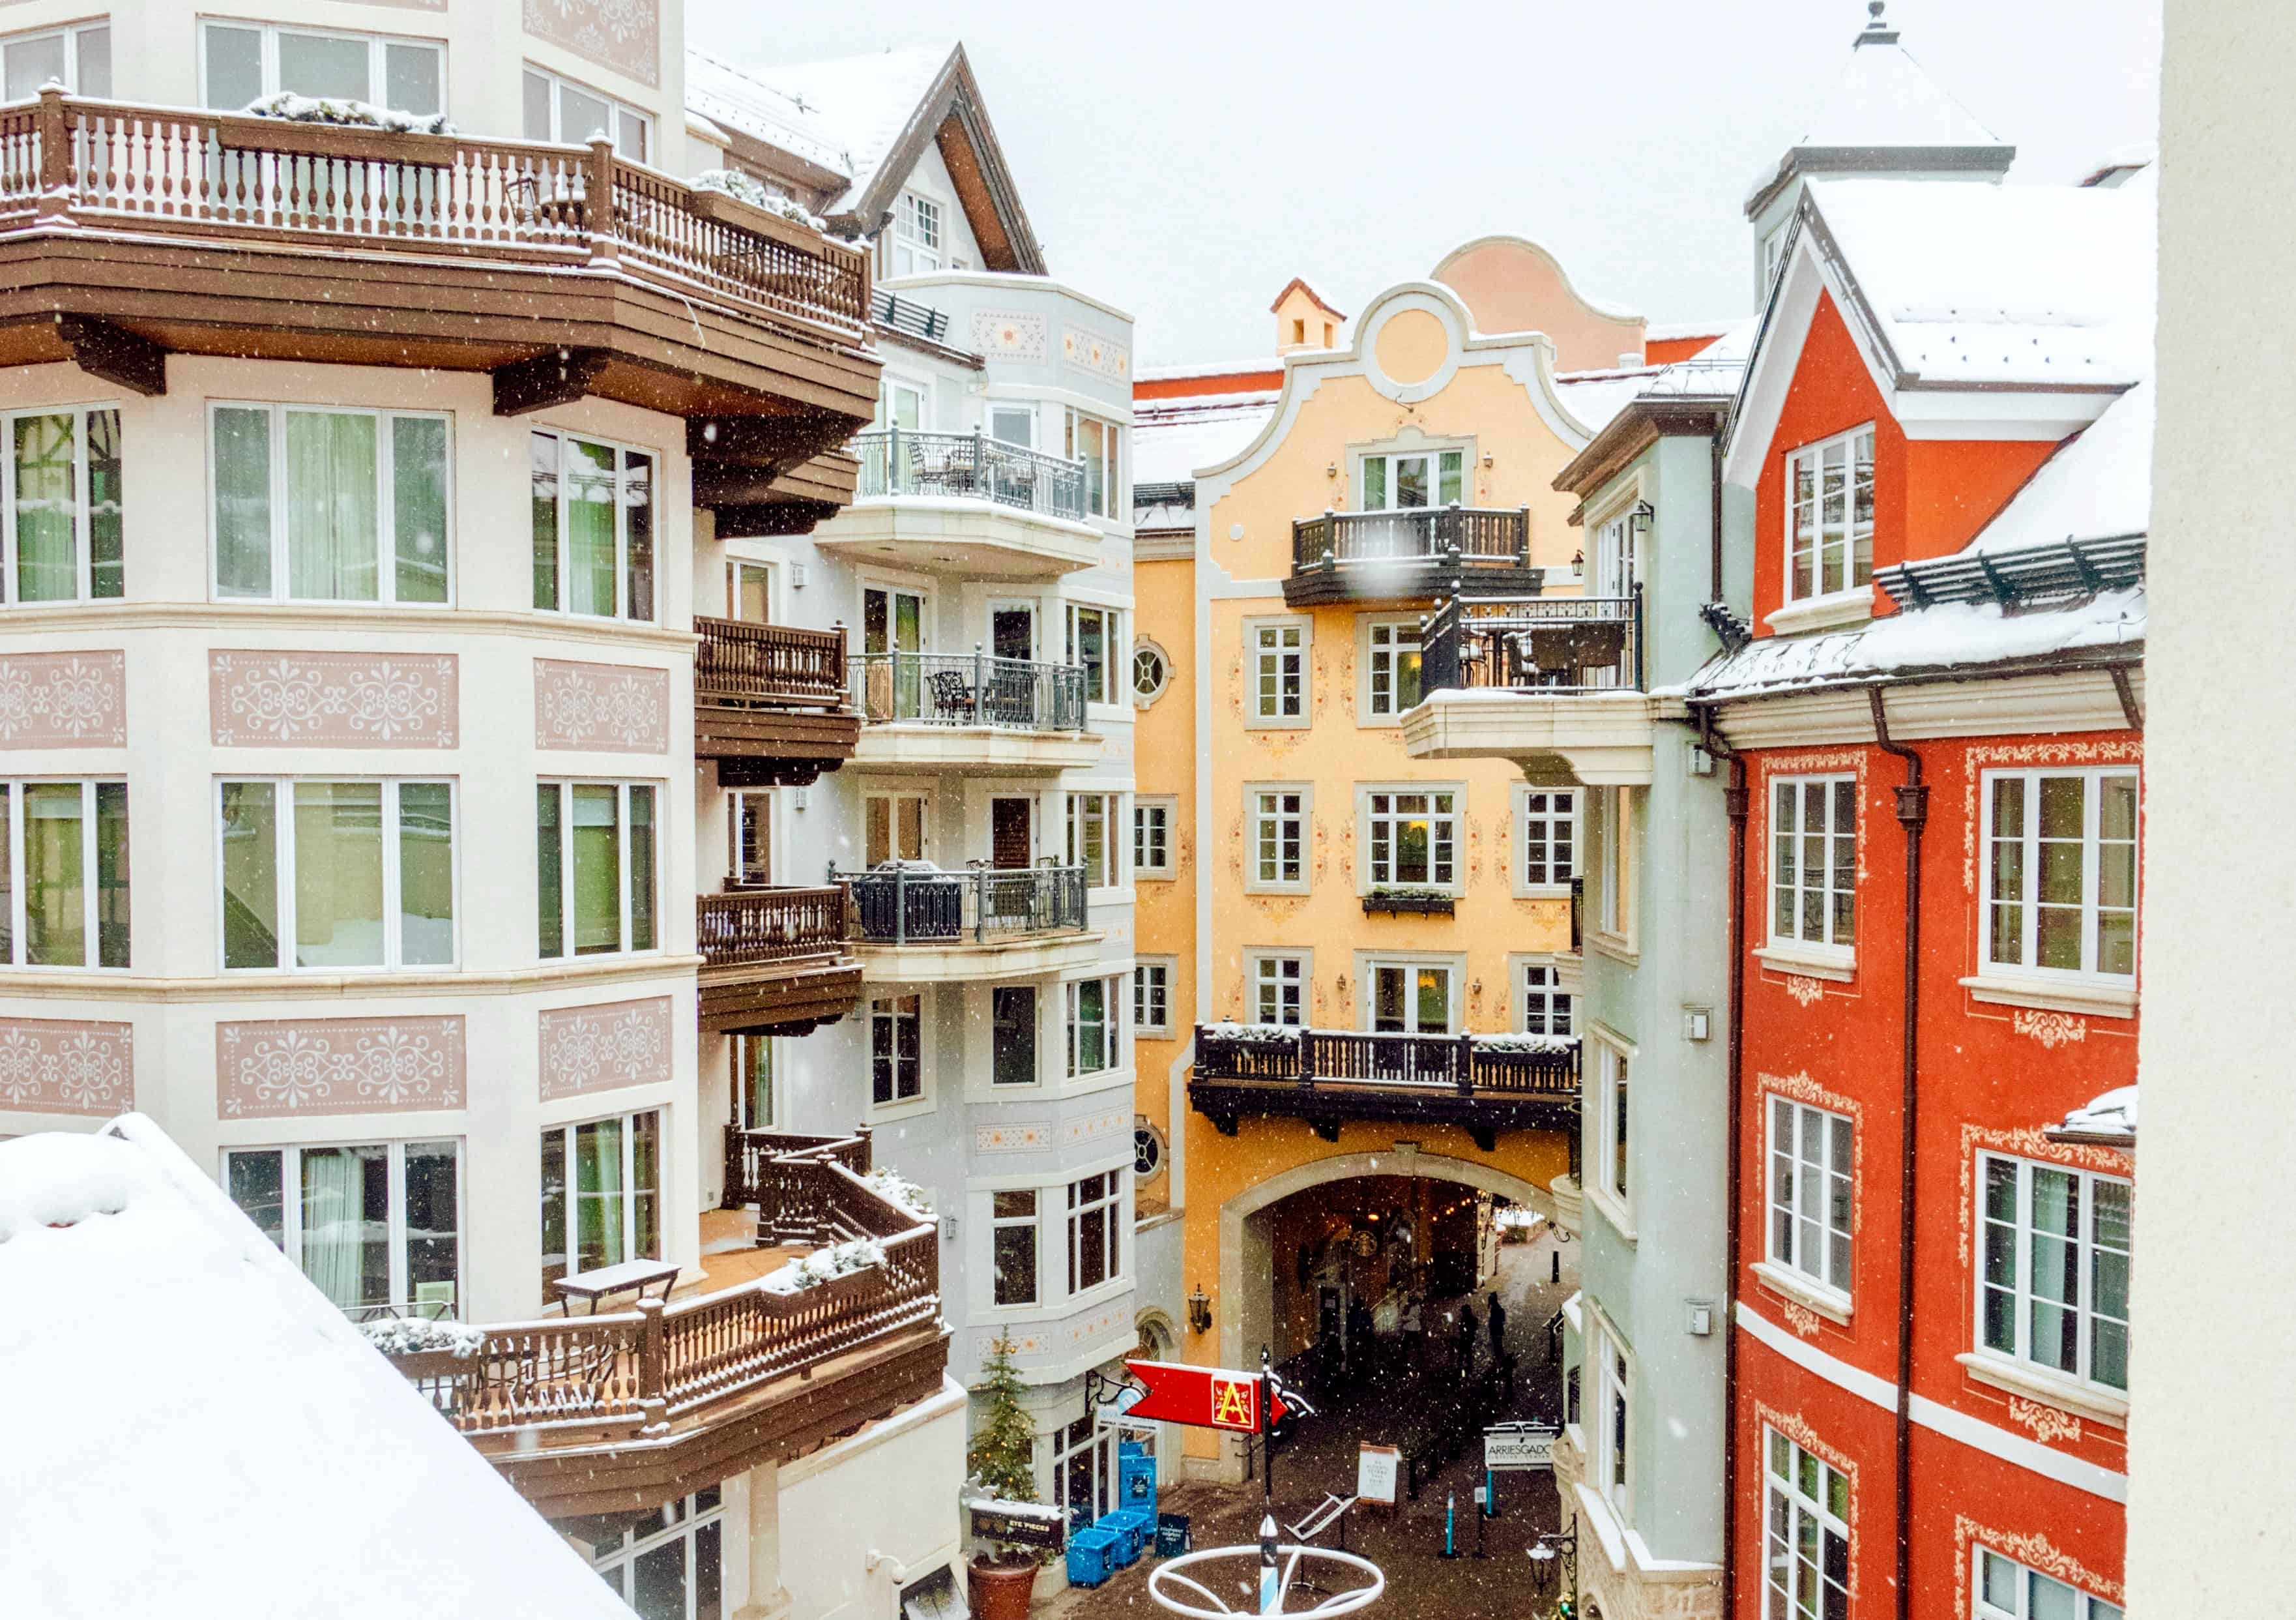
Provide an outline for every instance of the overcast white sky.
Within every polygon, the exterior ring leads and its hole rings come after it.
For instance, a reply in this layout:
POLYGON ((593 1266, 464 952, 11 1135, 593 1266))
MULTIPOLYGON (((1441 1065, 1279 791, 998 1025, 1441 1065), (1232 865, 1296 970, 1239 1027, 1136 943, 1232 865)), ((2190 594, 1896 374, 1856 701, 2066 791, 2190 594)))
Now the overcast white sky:
MULTIPOLYGON (((1747 313, 1752 273, 1741 203, 1753 175, 1800 134, 1841 70, 1866 12, 1864 0, 1423 1, 1415 6, 1262 0, 1180 0, 1079 6, 1071 0, 844 0, 816 6, 688 0, 687 37, 738 62, 763 66, 961 37, 1054 275, 1135 315, 1139 364, 1248 358, 1269 348, 1268 300, 1292 274, 1304 274, 1350 315, 1382 286, 1425 274, 1451 245, 1493 231, 1527 234, 1554 250, 1580 289, 1666 322, 1747 313)), ((2020 148, 2011 183, 2073 179, 2111 147, 2154 138, 2160 0, 1891 0, 1888 14, 1907 49, 1986 126, 2020 148)))

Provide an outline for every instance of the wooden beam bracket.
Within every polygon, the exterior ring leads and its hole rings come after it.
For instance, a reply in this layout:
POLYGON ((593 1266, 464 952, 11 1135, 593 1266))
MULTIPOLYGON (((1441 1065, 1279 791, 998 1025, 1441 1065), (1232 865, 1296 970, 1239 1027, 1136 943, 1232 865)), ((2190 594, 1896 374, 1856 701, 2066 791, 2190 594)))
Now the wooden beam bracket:
POLYGON ((577 401, 588 394, 610 359, 606 350, 594 348, 572 348, 557 349, 498 367, 492 372, 495 415, 514 416, 577 401))
POLYGON ((166 348, 105 319, 62 313, 54 318, 58 335, 70 350, 74 363, 89 374, 139 394, 157 397, 166 394, 166 348))

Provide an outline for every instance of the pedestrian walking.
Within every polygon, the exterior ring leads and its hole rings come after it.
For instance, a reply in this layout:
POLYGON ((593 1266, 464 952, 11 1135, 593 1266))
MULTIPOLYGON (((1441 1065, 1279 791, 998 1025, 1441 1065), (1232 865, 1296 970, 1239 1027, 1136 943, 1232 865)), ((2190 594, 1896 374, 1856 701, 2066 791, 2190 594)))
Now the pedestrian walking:
POLYGON ((1471 1303, 1462 1303, 1458 1317, 1459 1371, 1463 1374, 1472 1371, 1475 1339, 1479 1323, 1471 1303))
POLYGON ((1420 1302, 1414 1295, 1408 1298, 1404 1308, 1401 1323, 1409 1369, 1414 1373, 1423 1363, 1424 1334, 1420 1302))
POLYGON ((1506 1313, 1496 1292, 1493 1291, 1488 1295, 1487 1322, 1492 1353, 1495 1360, 1503 1360, 1505 1354, 1504 1338, 1506 1313))

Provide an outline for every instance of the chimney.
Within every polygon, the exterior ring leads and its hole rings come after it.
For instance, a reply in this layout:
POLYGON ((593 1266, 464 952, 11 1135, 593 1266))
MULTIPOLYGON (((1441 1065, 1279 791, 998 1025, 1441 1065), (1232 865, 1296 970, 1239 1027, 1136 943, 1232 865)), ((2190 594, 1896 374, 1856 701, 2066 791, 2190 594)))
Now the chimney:
POLYGON ((1294 276, 1269 307, 1275 321, 1275 351, 1279 358, 1298 351, 1335 349, 1340 344, 1340 329, 1348 317, 1324 300, 1303 277, 1294 276))

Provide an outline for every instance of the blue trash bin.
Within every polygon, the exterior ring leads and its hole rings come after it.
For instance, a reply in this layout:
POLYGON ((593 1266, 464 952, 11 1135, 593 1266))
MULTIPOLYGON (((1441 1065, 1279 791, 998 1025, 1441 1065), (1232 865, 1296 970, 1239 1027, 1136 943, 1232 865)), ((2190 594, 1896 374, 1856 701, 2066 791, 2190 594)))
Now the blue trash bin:
POLYGON ((1071 1585, 1095 1588, 1107 1581, 1117 1567, 1117 1550, 1122 1539, 1119 1533, 1095 1526, 1075 1532, 1070 1539, 1067 1553, 1067 1573, 1071 1585))
POLYGON ((1096 1526, 1117 1532, 1123 1541, 1118 1559, 1119 1567, 1128 1567, 1155 1541, 1155 1522, 1152 1509, 1119 1509, 1102 1517, 1096 1526))
POLYGON ((1132 1509, 1154 1509, 1158 1487, 1156 1460, 1151 1456, 1135 1454, 1119 1457, 1119 1479, 1120 1499, 1124 1507, 1132 1509))

